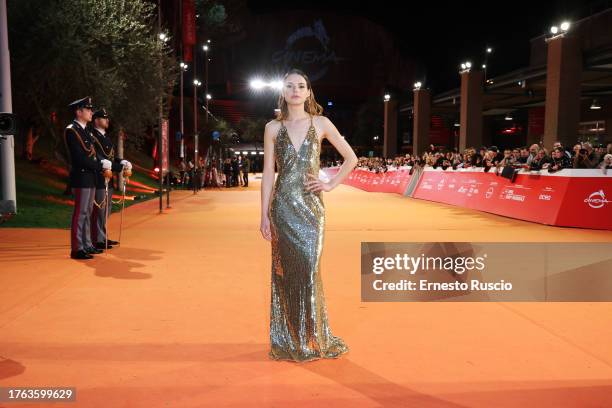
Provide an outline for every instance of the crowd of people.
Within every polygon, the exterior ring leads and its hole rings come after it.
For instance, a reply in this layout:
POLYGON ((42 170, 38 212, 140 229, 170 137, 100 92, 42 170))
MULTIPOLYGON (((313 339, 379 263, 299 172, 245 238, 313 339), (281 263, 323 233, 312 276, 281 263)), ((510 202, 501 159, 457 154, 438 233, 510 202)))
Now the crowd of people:
POLYGON ((226 158, 220 166, 218 159, 215 157, 207 161, 203 157, 199 157, 197 170, 191 159, 186 163, 184 159, 180 159, 177 167, 179 171, 172 175, 174 185, 185 188, 194 189, 194 183, 197 190, 206 187, 224 187, 228 188, 241 186, 242 187, 248 187, 249 178, 248 176, 251 169, 251 163, 248 155, 237 155, 231 158, 226 158))
MULTIPOLYGON (((360 157, 357 168, 365 169, 377 173, 384 173, 390 168, 398 168, 404 166, 416 167, 414 166, 448 169, 482 168, 486 171, 500 171, 505 167, 510 167, 532 171, 546 171, 552 173, 566 168, 581 169, 601 169, 605 172, 612 167, 612 143, 605 145, 601 144, 594 146, 588 142, 577 143, 571 148, 567 148, 557 141, 550 150, 538 144, 510 149, 506 149, 502 151, 495 146, 475 148, 469 148, 462 152, 452 149, 439 148, 432 145, 420 156, 407 154, 393 158, 369 157, 360 157)), ((336 161, 326 161, 325 165, 333 166, 342 164, 336 161)))
MULTIPOLYGON (((612 169, 612 142, 606 145, 600 144, 595 146, 588 142, 576 143, 570 150, 557 141, 550 150, 538 144, 501 150, 494 146, 475 148, 471 147, 460 153, 455 149, 446 149, 432 145, 420 156, 408 154, 392 158, 372 157, 360 157, 356 168, 363 169, 376 173, 383 173, 401 167, 428 167, 446 169, 482 168, 486 172, 490 171, 501 172, 504 167, 511 167, 517 170, 522 169, 533 171, 546 171, 552 173, 566 168, 583 169, 601 169, 606 173, 608 169, 612 169)), ((179 170, 171 175, 173 184, 179 187, 194 189, 194 181, 197 189, 208 187, 248 187, 248 175, 251 170, 251 161, 247 155, 238 155, 224 159, 221 165, 214 156, 210 161, 200 157, 197 170, 191 161, 181 159, 176 167, 179 170)), ((321 158, 321 167, 341 166, 342 160, 321 158)))

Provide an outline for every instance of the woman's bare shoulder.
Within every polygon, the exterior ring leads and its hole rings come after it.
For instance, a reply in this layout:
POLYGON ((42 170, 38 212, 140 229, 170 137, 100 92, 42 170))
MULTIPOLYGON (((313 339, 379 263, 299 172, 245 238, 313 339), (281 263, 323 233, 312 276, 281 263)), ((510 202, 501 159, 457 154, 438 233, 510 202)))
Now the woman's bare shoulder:
POLYGON ((331 122, 326 116, 322 115, 317 115, 313 116, 313 123, 322 127, 325 127, 328 123, 332 123, 331 122))
POLYGON ((320 140, 324 139, 327 135, 328 130, 329 128, 329 124, 332 122, 326 116, 320 115, 315 115, 317 116, 313 116, 313 124, 317 130, 320 135, 320 140))
POLYGON ((266 123, 264 133, 265 138, 266 138, 270 137, 272 141, 276 141, 276 136, 280 129, 281 122, 276 119, 274 119, 266 123))
POLYGON ((277 129, 280 127, 281 123, 278 119, 273 119, 268 122, 265 124, 266 129, 272 130, 277 129))

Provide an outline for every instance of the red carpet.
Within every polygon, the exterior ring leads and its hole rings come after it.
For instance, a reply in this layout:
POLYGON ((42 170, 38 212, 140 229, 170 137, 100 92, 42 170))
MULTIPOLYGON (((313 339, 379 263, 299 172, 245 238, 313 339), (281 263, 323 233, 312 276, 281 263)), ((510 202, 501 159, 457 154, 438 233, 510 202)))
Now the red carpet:
MULTIPOLYGON (((0 387, 76 386, 77 403, 0 403, 0 407, 292 407, 607 407, 612 405, 612 303, 360 303, 360 241, 612 241, 612 232, 554 228, 382 193, 367 193, 344 185, 324 196, 328 216, 322 262, 324 286, 332 332, 344 338, 352 351, 338 359, 299 364, 271 361, 267 357, 270 292, 270 245, 259 234, 260 209, 259 180, 252 180, 250 187, 173 193, 173 208, 158 216, 156 200, 126 210, 122 245, 90 261, 69 260, 69 230, 0 229, 0 387)), ((119 217, 115 213, 110 222, 111 238, 117 239, 119 217)))

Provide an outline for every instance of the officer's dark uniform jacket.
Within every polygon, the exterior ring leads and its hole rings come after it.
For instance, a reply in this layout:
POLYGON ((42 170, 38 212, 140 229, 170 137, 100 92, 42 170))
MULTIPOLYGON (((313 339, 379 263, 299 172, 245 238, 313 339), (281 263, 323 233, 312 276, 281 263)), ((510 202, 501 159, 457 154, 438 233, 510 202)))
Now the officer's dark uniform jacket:
POLYGON ((64 134, 64 138, 70 157, 71 166, 70 171, 70 186, 73 188, 95 188, 97 175, 102 173, 102 164, 98 158, 91 133, 88 129, 83 129, 79 123, 75 120, 65 128, 64 134))
MULTIPOLYGON (((115 150, 111 139, 107 133, 104 135, 96 129, 92 127, 92 139, 94 143, 98 160, 106 159, 112 162, 112 172, 119 172, 123 170, 123 166, 119 163, 124 159, 116 157, 115 150)), ((105 188, 105 180, 102 173, 98 173, 96 176, 96 188, 105 188)))

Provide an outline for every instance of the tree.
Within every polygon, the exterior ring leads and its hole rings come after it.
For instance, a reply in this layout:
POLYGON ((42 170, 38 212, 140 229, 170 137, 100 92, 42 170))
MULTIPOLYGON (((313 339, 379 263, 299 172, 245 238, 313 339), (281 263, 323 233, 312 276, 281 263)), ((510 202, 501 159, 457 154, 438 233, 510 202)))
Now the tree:
POLYGON ((176 80, 176 64, 170 55, 170 51, 159 39, 155 28, 156 6, 144 0, 9 0, 9 21, 15 112, 33 124, 42 124, 53 137, 57 151, 62 144, 62 127, 72 118, 66 104, 80 97, 91 95, 96 106, 105 106, 116 129, 122 129, 138 141, 144 129, 157 121, 159 98, 168 98, 176 80), (160 61, 162 69, 160 78, 160 61))
POLYGON ((204 25, 207 29, 216 28, 222 27, 226 21, 227 17, 224 5, 219 4, 215 1, 207 0, 196 0, 195 2, 196 10, 198 11, 199 15, 203 15, 203 18, 199 21, 202 21, 204 25))
POLYGON ((234 144, 237 137, 237 133, 235 129, 232 128, 228 122, 222 119, 209 120, 208 126, 204 123, 201 134, 210 136, 208 140, 212 140, 212 133, 216 131, 220 134, 219 140, 207 143, 205 155, 212 156, 221 157, 223 149, 228 146, 234 144))
POLYGON ((254 142, 258 142, 263 143, 263 137, 265 126, 268 121, 267 119, 263 118, 252 119, 248 118, 242 118, 238 124, 238 128, 240 132, 240 141, 249 143, 254 142))

